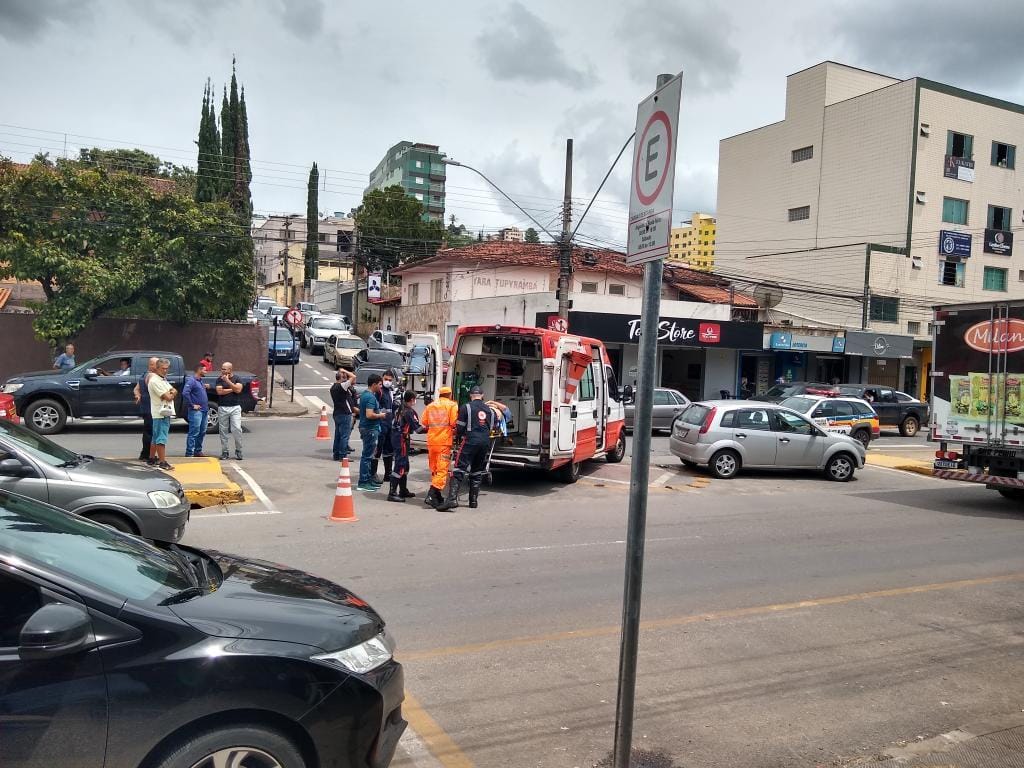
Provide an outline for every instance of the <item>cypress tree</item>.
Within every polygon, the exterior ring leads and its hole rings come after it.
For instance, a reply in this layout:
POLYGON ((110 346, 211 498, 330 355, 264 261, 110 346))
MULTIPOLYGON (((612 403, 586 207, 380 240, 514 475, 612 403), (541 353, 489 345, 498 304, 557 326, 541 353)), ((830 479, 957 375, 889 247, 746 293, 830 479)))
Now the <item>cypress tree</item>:
POLYGON ((236 174, 235 181, 236 195, 239 201, 239 215, 247 222, 251 219, 252 211, 251 186, 252 174, 251 170, 247 115, 244 93, 244 88, 242 86, 237 115, 235 121, 237 135, 236 152, 236 174))
POLYGON ((216 138, 216 122, 212 109, 212 90, 209 79, 205 85, 199 132, 197 144, 198 150, 195 197, 197 202, 209 202, 217 199, 220 148, 216 138))
POLYGON ((305 270, 306 280, 318 280, 319 245, 318 230, 318 183, 319 175, 317 165, 314 161, 309 174, 308 187, 306 220, 307 234, 305 254, 305 270))
POLYGON ((221 111, 221 165, 219 177, 219 192, 218 199, 227 200, 233 188, 234 168, 233 160, 234 154, 235 136, 233 122, 233 116, 230 110, 226 86, 223 92, 221 111))

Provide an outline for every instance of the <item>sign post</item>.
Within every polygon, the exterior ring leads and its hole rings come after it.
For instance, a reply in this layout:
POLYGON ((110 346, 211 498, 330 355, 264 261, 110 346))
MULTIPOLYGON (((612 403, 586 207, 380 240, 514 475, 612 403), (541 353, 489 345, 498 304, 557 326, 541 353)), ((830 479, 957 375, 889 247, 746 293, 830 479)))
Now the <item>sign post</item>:
POLYGON ((658 75, 656 91, 638 105, 630 198, 627 264, 644 264, 644 275, 633 442, 633 457, 629 498, 625 575, 613 762, 614 768, 629 768, 632 743, 649 472, 654 381, 659 330, 660 300, 664 266, 663 259, 668 253, 672 214, 677 130, 682 79, 680 75, 658 75))
MULTIPOLYGON (((299 345, 295 335, 302 320, 302 313, 297 309, 294 308, 285 314, 285 321, 291 330, 293 346, 299 345)), ((297 363, 292 364, 291 381, 291 390, 290 401, 294 403, 295 387, 295 371, 297 363)))

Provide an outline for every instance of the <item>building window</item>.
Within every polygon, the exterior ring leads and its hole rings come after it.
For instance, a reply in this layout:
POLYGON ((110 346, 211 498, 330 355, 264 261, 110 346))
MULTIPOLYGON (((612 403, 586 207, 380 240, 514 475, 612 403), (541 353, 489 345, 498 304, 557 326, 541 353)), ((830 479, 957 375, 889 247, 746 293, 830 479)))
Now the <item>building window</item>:
POLYGON ((581 293, 589 293, 596 294, 598 291, 598 284, 595 282, 581 282, 581 293))
POLYGON ((424 178, 422 177, 417 176, 416 178, 415 176, 415 183, 419 185, 425 184, 424 183, 424 178))
POLYGON ((942 222, 967 225, 969 214, 969 201, 955 198, 943 197, 943 203, 942 222))
POLYGON ((419 169, 423 168, 423 162, 420 160, 416 160, 415 163, 415 169, 419 169))
POLYGON ((326 243, 327 241, 327 233, 322 233, 318 232, 317 235, 318 242, 322 243, 326 243))
POLYGON ((791 222, 795 221, 808 220, 810 216, 810 207, 809 206, 802 206, 788 209, 788 220, 791 222))
POLYGON ((1014 169, 1015 165, 1015 146, 993 141, 992 145, 991 160, 992 165, 1010 169, 1014 169))
POLYGON ((1007 269, 987 266, 985 266, 983 277, 983 289, 987 290, 1005 292, 1007 289, 1007 269))
POLYGON ((919 335, 921 331, 921 325, 920 321, 908 321, 907 326, 907 331, 908 335, 919 335))
POLYGON ((927 334, 929 335, 933 335, 935 326, 934 327, 934 323, 929 322, 928 324, 927 322, 927 334))
POLYGON ((1018 279, 1020 282, 1024 282, 1024 269, 1018 271, 1018 279))
POLYGON ((989 229, 1004 230, 1010 230, 1012 225, 1011 222, 1012 209, 999 206, 988 205, 988 214, 987 225, 989 229))
POLYGON ((894 297, 882 297, 873 295, 870 299, 870 319, 874 321, 892 323, 898 322, 899 304, 899 299, 894 297))
POLYGON ((439 303, 443 301, 443 287, 444 283, 443 279, 440 278, 431 280, 431 303, 439 303))
POLYGON ((419 304, 418 294, 419 292, 419 283, 415 283, 408 286, 408 303, 411 305, 415 305, 419 304))
POLYGON ((423 193, 421 193, 417 192, 416 194, 415 192, 415 197, 418 201, 422 202, 424 200, 424 196, 423 193))
POLYGON ((608 289, 608 294, 611 295, 621 296, 625 296, 625 284, 609 284, 608 289))
POLYGON ((792 163, 795 163, 811 159, 813 158, 813 145, 793 150, 792 151, 792 163))
POLYGON ((947 131, 947 147, 946 154, 953 157, 968 159, 973 159, 973 136, 952 131, 947 131))
POLYGON ((939 284, 954 287, 964 287, 965 264, 962 262, 943 260, 939 262, 939 284))

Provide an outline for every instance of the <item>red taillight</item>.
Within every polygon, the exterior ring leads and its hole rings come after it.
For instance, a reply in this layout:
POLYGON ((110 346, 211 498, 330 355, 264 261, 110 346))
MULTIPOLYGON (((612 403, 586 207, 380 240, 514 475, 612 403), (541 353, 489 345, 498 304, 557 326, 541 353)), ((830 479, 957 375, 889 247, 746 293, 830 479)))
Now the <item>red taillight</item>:
POLYGON ((552 409, 550 401, 545 400, 542 407, 541 430, 541 442, 542 446, 547 446, 550 442, 550 437, 551 415, 552 409))
POLYGON ((260 395, 260 383, 258 379, 254 379, 249 385, 251 396, 252 394, 253 398, 258 400, 260 395))
POLYGON ((957 461, 961 458, 959 453, 954 451, 947 451, 937 450, 935 453, 935 458, 938 459, 953 461, 957 461))
POLYGON ((712 407, 708 411, 700 428, 699 434, 706 434, 710 428, 717 410, 717 407, 712 407))

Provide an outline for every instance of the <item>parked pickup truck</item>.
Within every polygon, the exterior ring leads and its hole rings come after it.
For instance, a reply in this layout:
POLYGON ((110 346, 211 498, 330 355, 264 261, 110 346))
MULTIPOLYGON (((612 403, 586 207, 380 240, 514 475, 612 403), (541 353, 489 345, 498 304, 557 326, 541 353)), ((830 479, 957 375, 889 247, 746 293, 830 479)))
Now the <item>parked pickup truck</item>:
POLYGON ((905 401, 900 399, 897 393, 892 387, 870 384, 850 384, 838 384, 839 392, 843 395, 868 400, 877 414, 881 428, 897 426, 901 435, 909 437, 916 435, 922 425, 929 425, 929 404, 920 401, 912 400, 905 401))
MULTIPOLYGON (((3 387, 2 392, 13 395, 17 412, 22 415, 26 426, 41 434, 56 434, 63 430, 68 418, 130 418, 140 415, 134 399, 133 389, 147 369, 149 357, 167 358, 170 362, 168 380, 180 393, 186 377, 186 367, 181 355, 157 351, 113 351, 80 364, 68 371, 49 370, 24 373, 8 378, 3 387), (126 367, 122 365, 122 360, 130 364, 126 367)), ((243 412, 253 412, 260 394, 260 382, 253 373, 234 371, 244 386, 240 396, 243 412)), ((210 385, 208 392, 210 402, 209 431, 216 430, 217 416, 215 385, 219 372, 204 376, 204 382, 210 385)), ((175 404, 177 414, 183 415, 180 397, 175 404)))

